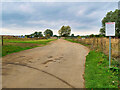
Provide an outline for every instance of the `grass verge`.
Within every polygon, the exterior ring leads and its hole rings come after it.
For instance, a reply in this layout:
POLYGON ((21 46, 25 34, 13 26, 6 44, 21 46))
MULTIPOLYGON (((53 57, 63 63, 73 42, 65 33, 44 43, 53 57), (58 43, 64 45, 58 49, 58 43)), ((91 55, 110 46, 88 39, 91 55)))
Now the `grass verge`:
POLYGON ((108 57, 104 54, 102 52, 90 51, 86 58, 85 69, 85 74, 84 76, 85 80, 85 84, 86 88, 118 88, 118 67, 115 65, 118 65, 118 62, 114 60, 112 62, 111 68, 108 67, 109 65, 108 57))
POLYGON ((4 40, 4 45, 2 47, 2 56, 4 56, 12 53, 21 51, 34 48, 39 46, 42 45, 40 46, 46 45, 50 42, 55 40, 57 39, 51 39, 45 40, 47 39, 43 40, 36 40, 22 41, 20 40, 16 41, 18 40, 6 39, 8 40, 4 40))
MULTIPOLYGON (((86 55, 85 71, 84 75, 85 81, 85 87, 88 88, 118 88, 118 68, 119 70, 118 65, 119 65, 117 61, 113 60, 112 59, 112 64, 111 66, 113 67, 109 68, 109 66, 108 68, 109 64, 108 58, 104 53, 93 50, 92 51, 91 50, 87 56, 86 55)), ((74 43, 80 43, 76 41, 72 41, 72 39, 66 39, 64 40, 70 41, 74 43)), ((88 46, 90 45, 86 45, 84 44, 82 45, 88 46)))
POLYGON ((4 40, 4 42, 15 43, 28 43, 39 44, 46 45, 48 42, 56 40, 57 39, 49 39, 37 40, 24 40, 26 41, 21 40, 11 39, 8 39, 4 40))
POLYGON ((30 49, 38 46, 24 46, 26 47, 12 45, 5 45, 3 46, 2 47, 2 56, 4 56, 12 53, 17 52, 24 50, 30 49))
POLYGON ((78 41, 74 41, 71 39, 64 39, 66 40, 74 43, 78 43, 84 45, 85 46, 89 46, 89 45, 82 43, 81 43, 78 41))

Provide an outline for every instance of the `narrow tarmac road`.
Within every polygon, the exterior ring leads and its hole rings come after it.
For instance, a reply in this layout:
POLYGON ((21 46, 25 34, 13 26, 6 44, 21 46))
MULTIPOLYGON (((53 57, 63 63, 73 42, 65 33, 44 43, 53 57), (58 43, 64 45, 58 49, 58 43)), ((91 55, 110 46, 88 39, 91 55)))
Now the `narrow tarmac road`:
POLYGON ((2 63, 3 64, 2 71, 3 69, 2 73, 3 85, 2 83, 3 88, 84 88, 84 79, 83 74, 84 76, 84 72, 85 66, 84 68, 86 56, 88 54, 89 50, 89 49, 82 45, 75 43, 73 43, 60 39, 53 42, 52 42, 48 45, 27 50, 16 53, 10 54, 4 57, 3 56, 2 63))

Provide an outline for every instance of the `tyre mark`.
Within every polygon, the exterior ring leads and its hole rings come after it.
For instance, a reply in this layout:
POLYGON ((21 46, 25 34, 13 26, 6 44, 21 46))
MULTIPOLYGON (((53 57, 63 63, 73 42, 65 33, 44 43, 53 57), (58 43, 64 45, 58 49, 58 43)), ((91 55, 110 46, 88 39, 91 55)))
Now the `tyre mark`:
POLYGON ((4 64, 9 64, 22 66, 34 69, 35 70, 40 71, 51 76, 56 78, 57 79, 61 81, 72 88, 75 89, 75 87, 70 84, 66 81, 60 78, 59 77, 52 74, 43 70, 37 68, 24 64, 20 64, 9 62, 10 63, 6 63, 4 64))

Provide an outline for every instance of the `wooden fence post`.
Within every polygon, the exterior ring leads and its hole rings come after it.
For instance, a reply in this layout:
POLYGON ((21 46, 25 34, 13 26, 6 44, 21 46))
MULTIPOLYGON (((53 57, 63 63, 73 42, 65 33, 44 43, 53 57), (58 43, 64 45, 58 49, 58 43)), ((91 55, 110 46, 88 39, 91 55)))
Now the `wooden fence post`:
POLYGON ((94 51, 94 37, 92 37, 92 48, 94 51))
POLYGON ((97 38, 97 49, 98 47, 98 36, 97 38))
POLYGON ((102 36, 101 38, 101 44, 100 48, 101 46, 101 50, 103 53, 103 47, 102 36))
POLYGON ((104 51, 106 51, 106 39, 104 39, 104 51))
POLYGON ((3 45, 3 35, 2 37, 2 47, 3 45))

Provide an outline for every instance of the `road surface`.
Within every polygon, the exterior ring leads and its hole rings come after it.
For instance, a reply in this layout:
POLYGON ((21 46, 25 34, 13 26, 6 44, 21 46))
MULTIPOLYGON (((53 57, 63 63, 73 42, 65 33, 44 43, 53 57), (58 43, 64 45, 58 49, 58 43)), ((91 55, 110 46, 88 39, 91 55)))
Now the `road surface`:
POLYGON ((83 75, 84 75, 85 63, 86 55, 88 54, 89 50, 89 49, 82 45, 75 43, 70 42, 60 39, 53 42, 48 45, 27 50, 16 53, 10 54, 4 57, 3 58, 2 72, 3 76, 2 78, 3 80, 3 85, 2 83, 3 88, 83 88, 85 87, 84 83, 85 83, 83 75))

